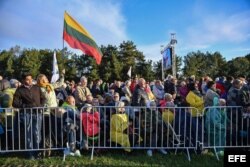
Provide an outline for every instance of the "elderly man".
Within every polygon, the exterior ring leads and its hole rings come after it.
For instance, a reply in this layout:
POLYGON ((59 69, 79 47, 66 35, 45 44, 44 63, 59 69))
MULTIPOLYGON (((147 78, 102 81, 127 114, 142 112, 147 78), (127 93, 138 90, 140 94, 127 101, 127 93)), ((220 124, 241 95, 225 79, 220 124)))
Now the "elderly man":
POLYGON ((74 93, 76 104, 76 106, 81 107, 84 105, 87 99, 87 96, 90 95, 91 95, 91 93, 88 87, 87 86, 87 78, 84 76, 82 76, 80 80, 81 84, 78 86, 77 87, 75 92, 74 93))
POLYGON ((144 78, 140 78, 138 81, 138 84, 137 84, 133 93, 132 102, 132 106, 143 106, 145 107, 147 103, 147 102, 149 99, 147 94, 145 90, 146 86, 146 82, 144 78))

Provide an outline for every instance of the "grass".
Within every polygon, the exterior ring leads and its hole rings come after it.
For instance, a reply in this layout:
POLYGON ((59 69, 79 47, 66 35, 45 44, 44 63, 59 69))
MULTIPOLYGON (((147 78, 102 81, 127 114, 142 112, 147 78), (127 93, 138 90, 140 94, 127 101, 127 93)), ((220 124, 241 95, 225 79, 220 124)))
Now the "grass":
POLYGON ((145 150, 136 150, 128 154, 121 150, 111 150, 109 151, 102 152, 98 155, 94 155, 94 158, 91 162, 90 157, 90 153, 84 152, 81 157, 73 157, 67 156, 66 161, 62 161, 63 157, 58 155, 51 157, 38 160, 28 160, 23 158, 19 154, 19 156, 8 154, 0 154, 0 166, 155 166, 159 166, 168 167, 166 166, 176 167, 187 166, 198 167, 202 166, 203 167, 207 166, 212 167, 210 166, 216 167, 223 166, 223 158, 219 161, 216 160, 215 156, 207 155, 199 155, 191 154, 191 161, 189 162, 186 156, 187 155, 183 153, 179 153, 175 156, 174 153, 170 153, 167 155, 163 155, 155 151, 152 157, 148 157, 145 150))

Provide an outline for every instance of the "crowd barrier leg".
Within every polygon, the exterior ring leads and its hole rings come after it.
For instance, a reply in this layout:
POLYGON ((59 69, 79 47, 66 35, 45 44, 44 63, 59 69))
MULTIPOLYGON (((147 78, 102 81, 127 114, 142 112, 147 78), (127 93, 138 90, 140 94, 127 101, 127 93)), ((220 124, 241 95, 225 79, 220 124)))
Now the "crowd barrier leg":
POLYGON ((91 160, 93 160, 94 152, 94 145, 93 145, 91 153, 91 160))
POLYGON ((189 150, 190 149, 186 148, 188 161, 190 162, 191 161, 190 152, 189 154, 189 150))
POLYGON ((218 154, 216 150, 216 147, 214 147, 214 151, 217 159, 219 161, 220 160, 218 154))

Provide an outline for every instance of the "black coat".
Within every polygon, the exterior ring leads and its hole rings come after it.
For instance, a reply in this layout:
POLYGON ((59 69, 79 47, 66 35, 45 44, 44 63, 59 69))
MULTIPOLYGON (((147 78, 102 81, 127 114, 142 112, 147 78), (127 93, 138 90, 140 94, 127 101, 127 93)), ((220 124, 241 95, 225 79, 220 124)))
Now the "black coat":
POLYGON ((172 95, 177 93, 177 89, 175 84, 167 80, 166 82, 165 80, 164 87, 164 92, 167 93, 171 94, 172 95))
POLYGON ((28 88, 23 85, 17 89, 14 95, 13 103, 13 107, 18 108, 26 108, 39 107, 43 107, 45 102, 45 97, 42 92, 40 87, 39 87, 36 85, 32 85, 31 88, 28 88))
POLYGON ((139 87, 141 86, 138 85, 137 84, 133 93, 132 100, 132 106, 146 106, 146 103, 149 99, 147 94, 145 90, 139 87))

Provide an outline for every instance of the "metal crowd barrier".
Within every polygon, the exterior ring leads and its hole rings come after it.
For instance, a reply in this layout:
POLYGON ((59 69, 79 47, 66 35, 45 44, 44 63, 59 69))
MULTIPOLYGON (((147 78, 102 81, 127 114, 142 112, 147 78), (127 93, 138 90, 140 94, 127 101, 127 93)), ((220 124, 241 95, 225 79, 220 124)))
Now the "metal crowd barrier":
POLYGON ((45 156, 49 156, 57 150, 64 151, 64 159, 71 151, 80 150, 91 150, 91 159, 93 159, 95 149, 123 149, 128 152, 138 149, 150 150, 164 149, 167 151, 185 151, 189 161, 190 159, 190 150, 198 151, 202 149, 217 149, 241 147, 249 147, 249 118, 241 117, 240 111, 241 107, 235 107, 205 108, 202 115, 191 116, 191 112, 199 113, 196 108, 186 107, 169 107, 165 108, 157 107, 137 107, 127 106, 123 107, 107 106, 93 106, 91 107, 83 107, 78 114, 74 114, 71 108, 31 108, 17 110, 17 109, 4 108, 0 109, 1 113, 0 121, 3 128, 3 132, 0 139, 0 153, 28 151, 41 151, 45 156), (212 122, 213 114, 215 109, 226 112, 227 120, 221 118, 218 125, 212 122), (40 137, 37 131, 41 132, 40 137), (40 123, 35 122, 40 119, 40 123))
POLYGON ((56 111, 60 112, 61 108, 27 108, 23 109, 5 108, 1 108, 1 125, 3 128, 4 132, 1 136, 0 142, 1 146, 0 148, 0 152, 14 152, 25 151, 48 150, 56 150, 64 148, 63 144, 64 142, 62 125, 63 121, 61 121, 64 117, 55 116, 52 112, 56 111), (40 130, 40 134, 35 132, 40 130))
POLYGON ((250 147, 250 117, 249 113, 244 112, 243 108, 239 106, 216 106, 204 108, 203 113, 203 119, 202 126, 203 130, 202 143, 202 149, 212 149, 215 154, 217 159, 219 160, 218 154, 224 153, 224 149, 231 148, 239 148, 244 149, 250 147))
MULTIPOLYGON (((126 106, 123 108, 124 112, 120 113, 121 108, 110 106, 97 106, 92 108, 100 114, 100 121, 98 126, 100 127, 100 133, 88 135, 86 137, 86 141, 90 141, 91 145, 90 148, 105 149, 123 149, 128 152, 129 152, 135 149, 157 149, 176 150, 186 150, 189 161, 190 159, 189 149, 197 149, 197 144, 196 139, 198 135, 196 131, 198 125, 197 120, 190 116, 190 109, 197 110, 197 109, 188 107, 168 108, 153 107, 149 108, 143 107, 136 107, 126 106)), ((94 129, 95 124, 90 122, 86 127, 93 126, 90 128, 94 129)), ((82 112, 83 114, 87 108, 82 108, 82 112)))

